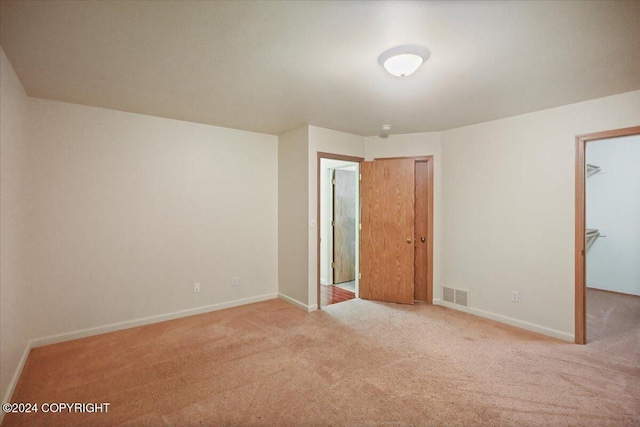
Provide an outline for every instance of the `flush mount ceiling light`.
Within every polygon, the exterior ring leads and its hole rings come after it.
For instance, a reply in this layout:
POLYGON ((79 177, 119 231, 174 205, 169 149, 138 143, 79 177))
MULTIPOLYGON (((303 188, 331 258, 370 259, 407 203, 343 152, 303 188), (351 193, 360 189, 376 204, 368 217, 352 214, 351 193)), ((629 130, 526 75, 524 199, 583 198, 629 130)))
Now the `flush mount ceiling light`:
POLYGON ((412 45, 404 45, 395 47, 387 50, 378 57, 378 62, 391 74, 395 76, 402 77, 408 76, 414 73, 420 66, 424 62, 430 57, 430 51, 423 47, 412 45))

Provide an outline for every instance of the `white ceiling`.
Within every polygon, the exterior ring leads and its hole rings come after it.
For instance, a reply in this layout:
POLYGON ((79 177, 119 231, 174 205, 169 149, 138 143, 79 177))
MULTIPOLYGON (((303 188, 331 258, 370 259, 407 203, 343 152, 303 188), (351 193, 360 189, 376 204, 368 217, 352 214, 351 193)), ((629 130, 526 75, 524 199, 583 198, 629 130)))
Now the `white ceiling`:
POLYGON ((640 89, 640 1, 420 2, 322 2, 52 1, 2 1, 0 9, 0 43, 30 96, 274 134, 308 124, 364 135, 376 135, 384 122, 393 124, 392 134, 443 130, 628 91, 640 89), (431 58, 413 75, 402 79, 388 75, 376 60, 385 49, 402 44, 418 44, 431 49, 431 58))

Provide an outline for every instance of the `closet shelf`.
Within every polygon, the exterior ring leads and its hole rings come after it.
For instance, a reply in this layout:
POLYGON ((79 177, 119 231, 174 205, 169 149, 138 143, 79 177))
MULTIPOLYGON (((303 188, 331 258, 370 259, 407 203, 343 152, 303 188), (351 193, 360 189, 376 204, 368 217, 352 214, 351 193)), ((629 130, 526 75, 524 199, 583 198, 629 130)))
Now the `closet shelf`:
POLYGON ((590 164, 587 164, 587 176, 591 176, 592 175, 600 172, 601 170, 602 169, 598 166, 590 164))
POLYGON ((601 235, 598 229, 591 229, 587 228, 586 231, 586 251, 588 251, 593 244, 597 239, 601 235))

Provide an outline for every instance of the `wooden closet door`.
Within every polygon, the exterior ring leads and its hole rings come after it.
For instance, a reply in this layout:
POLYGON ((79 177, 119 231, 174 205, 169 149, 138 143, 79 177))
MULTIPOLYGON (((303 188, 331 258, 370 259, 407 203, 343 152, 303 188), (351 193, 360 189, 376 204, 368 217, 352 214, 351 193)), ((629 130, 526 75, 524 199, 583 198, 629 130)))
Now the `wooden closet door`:
POLYGON ((415 192, 414 159, 389 159, 362 163, 361 212, 361 264, 360 297, 364 299, 409 304, 414 303, 414 208, 415 192))
POLYGON ((432 296, 429 295, 428 286, 429 261, 428 254, 428 242, 429 238, 428 221, 428 214, 429 202, 428 198, 429 164, 427 161, 415 161, 415 237, 414 244, 415 248, 414 291, 414 300, 432 303, 432 296))

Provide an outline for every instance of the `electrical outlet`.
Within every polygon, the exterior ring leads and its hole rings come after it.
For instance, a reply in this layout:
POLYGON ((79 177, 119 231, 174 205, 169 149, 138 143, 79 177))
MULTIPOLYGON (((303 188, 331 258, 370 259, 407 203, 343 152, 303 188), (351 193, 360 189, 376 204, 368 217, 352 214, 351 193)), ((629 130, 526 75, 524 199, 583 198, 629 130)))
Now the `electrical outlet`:
POLYGON ((516 303, 519 302, 519 292, 515 291, 512 291, 512 297, 511 301, 516 303))
POLYGON ((232 279, 232 286, 237 286, 238 284, 238 277, 234 276, 232 279))
POLYGON ((200 292, 200 283, 194 283, 194 293, 196 293, 200 292))

